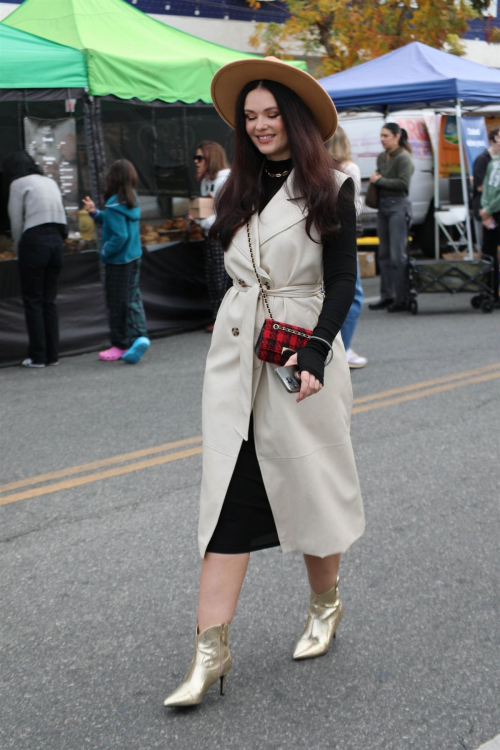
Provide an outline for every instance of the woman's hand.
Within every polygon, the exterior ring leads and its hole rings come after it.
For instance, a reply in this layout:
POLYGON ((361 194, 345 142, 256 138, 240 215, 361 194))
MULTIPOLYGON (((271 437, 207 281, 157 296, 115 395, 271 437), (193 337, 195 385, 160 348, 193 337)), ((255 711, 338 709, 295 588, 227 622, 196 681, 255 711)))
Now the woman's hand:
POLYGON ((92 199, 88 196, 81 200, 84 206, 84 209, 90 213, 94 213, 96 210, 95 204, 92 199))
POLYGON ((376 183, 381 177, 383 175, 379 174, 381 173, 375 172, 371 175, 370 180, 371 183, 376 183))
MULTIPOLYGON (((306 398, 319 392, 323 387, 320 381, 310 373, 305 371, 296 374, 301 382, 301 389, 295 401, 298 403, 306 398)), ((287 361, 284 366, 297 366, 297 354, 293 354, 287 361)))
POLYGON ((489 216, 487 211, 485 208, 481 208, 479 212, 480 218, 484 221, 489 218, 489 216))

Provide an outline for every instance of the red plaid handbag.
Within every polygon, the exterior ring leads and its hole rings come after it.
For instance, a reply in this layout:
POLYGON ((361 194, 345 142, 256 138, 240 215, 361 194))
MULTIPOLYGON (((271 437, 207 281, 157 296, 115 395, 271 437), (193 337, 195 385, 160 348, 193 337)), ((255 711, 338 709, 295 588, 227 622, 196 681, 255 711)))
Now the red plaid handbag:
POLYGON ((271 317, 266 319, 259 335, 255 349, 255 353, 259 359, 279 366, 283 366, 289 358, 301 348, 306 345, 313 331, 294 326, 290 326, 276 321, 271 317))
POLYGON ((252 248, 249 223, 247 223, 247 235, 253 268, 269 315, 264 322, 255 347, 255 353, 260 360, 277 365, 283 366, 289 358, 301 348, 306 345, 313 332, 312 330, 302 328, 275 321, 272 315, 265 291, 262 285, 256 266, 252 248))

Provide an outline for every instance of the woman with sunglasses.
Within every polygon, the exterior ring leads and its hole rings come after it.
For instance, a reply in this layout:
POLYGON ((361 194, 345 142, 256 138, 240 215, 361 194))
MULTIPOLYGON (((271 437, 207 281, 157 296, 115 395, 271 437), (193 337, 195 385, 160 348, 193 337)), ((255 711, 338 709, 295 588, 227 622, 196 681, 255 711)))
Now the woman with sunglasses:
MULTIPOLYGON (((275 58, 238 60, 219 69, 212 82, 212 100, 221 117, 235 130, 235 151, 231 173, 216 201, 217 217, 211 231, 223 246, 225 264, 233 283, 221 304, 207 360, 203 392, 203 470, 198 537, 202 563, 195 650, 190 669, 180 686, 164 701, 166 706, 198 705, 210 687, 220 679, 222 695, 231 665, 228 636, 251 552, 280 545, 283 552, 302 552, 310 585, 310 604, 304 629, 294 648, 293 659, 303 660, 326 655, 344 612, 337 585, 340 557, 364 532, 363 507, 349 431, 352 396, 349 368, 339 331, 353 300, 357 274, 355 193, 352 179, 338 167, 323 145, 336 132, 337 114, 331 98, 312 76, 275 58), (285 362, 300 371, 300 392, 294 396, 284 388, 271 362, 254 354, 263 325, 271 316, 271 324, 312 330, 311 339, 285 362), (325 369, 325 359, 333 352, 333 358, 325 369)), ((256 626, 265 629, 266 611, 256 611, 256 626)), ((293 612, 288 596, 282 618, 293 612)))
MULTIPOLYGON (((198 144, 194 157, 196 169, 196 178, 200 183, 200 192, 202 197, 210 197, 215 198, 230 174, 224 149, 219 143, 211 141, 203 141, 198 144)), ((223 252, 218 242, 212 240, 207 236, 215 220, 215 213, 213 215, 204 219, 195 220, 202 228, 206 238, 205 245, 205 262, 207 285, 209 297, 212 306, 214 321, 230 282, 224 266, 223 252)), ((214 323, 208 325, 206 330, 212 332, 214 323)))

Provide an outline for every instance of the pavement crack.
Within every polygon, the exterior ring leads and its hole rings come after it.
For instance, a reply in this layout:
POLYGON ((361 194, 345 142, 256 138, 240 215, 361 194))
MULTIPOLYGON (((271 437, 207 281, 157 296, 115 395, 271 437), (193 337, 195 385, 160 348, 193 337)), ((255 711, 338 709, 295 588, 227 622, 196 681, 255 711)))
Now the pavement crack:
POLYGON ((90 513, 68 519, 55 519, 45 524, 40 524, 37 526, 6 537, 0 538, 0 544, 7 544, 28 536, 51 529, 60 528, 73 525, 82 522, 90 520, 103 519, 114 513, 124 512, 132 509, 144 507, 146 502, 148 502, 162 499, 176 492, 187 490, 199 485, 199 481, 173 488, 164 493, 152 496, 146 501, 143 499, 117 505, 102 512, 90 513))
POLYGON ((476 411, 481 409, 492 404, 492 403, 496 405, 498 401, 498 397, 492 397, 484 400, 477 404, 476 404, 472 407, 472 411, 476 411))
POLYGON ((8 543, 41 531, 45 531, 49 529, 70 526, 83 521, 107 518, 111 513, 123 510, 129 510, 142 505, 145 501, 134 501, 133 503, 129 503, 122 505, 116 506, 106 512, 88 514, 69 519, 56 519, 44 525, 40 525, 34 528, 0 539, 0 543, 8 543))
POLYGON ((29 535, 45 529, 50 527, 50 525, 44 526, 46 527, 41 526, 7 537, 0 539, 0 544, 4 544, 9 543, 25 536, 29 536, 29 535))
MULTIPOLYGON (((471 745, 466 741, 465 736, 458 737, 458 742, 462 750, 471 750, 471 745)), ((473 719, 468 719, 469 725, 469 729, 468 734, 470 738, 473 735, 475 730, 475 724, 473 719)))

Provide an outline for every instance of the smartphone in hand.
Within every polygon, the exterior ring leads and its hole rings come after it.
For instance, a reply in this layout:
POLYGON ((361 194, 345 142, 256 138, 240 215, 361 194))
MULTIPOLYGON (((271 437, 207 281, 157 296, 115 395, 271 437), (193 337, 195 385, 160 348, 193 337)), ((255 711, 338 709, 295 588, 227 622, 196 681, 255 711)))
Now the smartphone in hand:
POLYGON ((274 370, 275 372, 285 388, 290 393, 299 393, 301 385, 298 374, 297 366, 288 366, 286 367, 280 367, 274 370))

